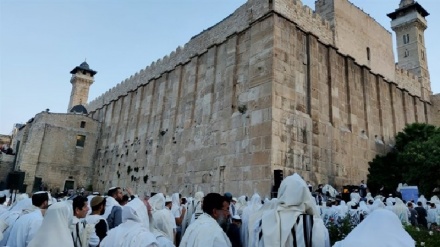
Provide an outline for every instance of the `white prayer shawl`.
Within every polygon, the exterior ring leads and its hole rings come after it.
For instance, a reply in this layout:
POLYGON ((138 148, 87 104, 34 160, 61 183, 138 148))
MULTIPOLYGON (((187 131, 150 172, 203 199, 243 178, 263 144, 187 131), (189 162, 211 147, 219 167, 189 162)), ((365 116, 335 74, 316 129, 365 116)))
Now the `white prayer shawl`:
POLYGON ((372 206, 372 211, 376 210, 377 209, 385 209, 385 205, 380 198, 379 198, 375 199, 375 200, 372 206))
POLYGON ((181 209, 180 202, 179 193, 175 193, 173 194, 172 195, 172 206, 171 210, 175 218, 176 218, 180 217, 181 213, 181 209))
POLYGON ((368 192, 366 196, 367 201, 371 200, 374 201, 374 199, 371 194, 371 192, 368 192))
POLYGON ((108 196, 107 198, 106 196, 106 200, 105 211, 103 216, 106 220, 110 214, 111 213, 114 206, 121 207, 121 205, 112 197, 108 196))
POLYGON ((394 203, 396 203, 396 199, 392 197, 388 197, 386 200, 386 206, 393 206, 394 203))
POLYGON ((350 199, 351 201, 355 201, 356 203, 360 203, 359 202, 361 198, 360 194, 357 192, 352 192, 350 195, 350 199))
POLYGON ((125 205, 122 210, 122 223, 118 226, 110 230, 107 235, 102 241, 100 245, 102 247, 111 247, 115 246, 120 247, 148 247, 157 246, 156 237, 150 232, 149 227, 149 221, 148 214, 146 206, 139 198, 135 198, 125 205))
POLYGON ((150 222, 151 224, 150 228, 153 232, 162 232, 164 237, 166 237, 173 242, 174 234, 173 230, 174 226, 171 221, 170 216, 169 210, 165 208, 165 198, 162 193, 158 193, 149 199, 150 206, 152 207, 152 218, 150 222))
POLYGON ((43 220, 43 216, 41 210, 36 210, 32 212, 22 216, 16 221, 11 230, 6 246, 25 247, 29 245, 29 243, 34 237, 36 233, 39 229, 41 225, 43 220))
POLYGON ((323 185, 322 191, 324 195, 327 195, 327 191, 329 193, 330 197, 333 197, 334 198, 339 194, 336 189, 334 189, 331 185, 327 184, 324 187, 323 185))
POLYGON ((73 218, 72 224, 70 225, 70 229, 72 237, 74 242, 76 242, 76 246, 81 246, 86 247, 90 246, 93 247, 98 246, 100 241, 98 236, 96 234, 95 229, 95 225, 93 224, 89 224, 86 219, 80 219, 75 216, 73 218))
POLYGON ((429 208, 427 211, 427 221, 429 226, 433 223, 440 225, 440 215, 437 209, 438 208, 429 208))
POLYGON ((237 213, 241 218, 242 216, 243 210, 247 205, 246 196, 242 195, 244 196, 240 196, 237 200, 238 200, 235 206, 236 206, 236 209, 237 213))
POLYGON ((180 243, 179 247, 228 247, 232 246, 229 239, 223 230, 216 221, 208 214, 204 213, 192 224, 188 227, 180 243))
POLYGON ((261 198, 256 192, 251 198, 247 206, 243 209, 242 218, 241 234, 241 238, 242 246, 248 246, 249 237, 249 229, 253 227, 249 224, 249 220, 251 215, 256 212, 262 207, 261 198))
POLYGON ((422 203, 422 207, 426 208, 427 200, 424 196, 425 195, 420 195, 420 196, 417 201, 417 202, 421 202, 422 203))
POLYGON ((182 236, 191 222, 191 220, 198 206, 199 207, 201 208, 201 203, 203 199, 204 195, 204 193, 200 191, 198 192, 196 192, 195 197, 193 200, 188 200, 188 204, 187 211, 184 217, 184 219, 182 225, 182 236))
POLYGON ((7 242, 14 224, 15 224, 16 220, 23 215, 30 213, 38 209, 38 208, 32 205, 32 202, 30 198, 27 198, 22 200, 17 204, 16 205, 13 210, 10 210, 1 215, 0 220, 1 222, 2 220, 2 225, 7 226, 3 231, 3 237, 0 242, 0 246, 4 246, 7 242))
POLYGON ((321 217, 325 225, 327 225, 330 221, 334 221, 338 218, 340 214, 339 213, 339 208, 333 206, 331 207, 324 207, 322 208, 321 217))
POLYGON ((368 215, 370 213, 370 209, 369 209, 364 201, 361 201, 359 204, 359 208, 364 216, 368 215))
POLYGON ((257 247, 258 245, 259 232, 261 231, 261 220, 263 215, 265 211, 275 209, 277 206, 277 199, 275 198, 271 200, 266 202, 265 203, 261 208, 256 212, 251 215, 249 221, 248 233, 249 235, 249 242, 248 246, 257 247))
POLYGON ((396 215, 388 210, 382 209, 378 209, 374 211, 363 221, 351 231, 344 240, 335 243, 334 247, 370 247, 375 246, 398 247, 414 247, 415 243, 409 234, 405 231, 396 215))
POLYGON ((171 240, 166 237, 164 233, 155 229, 153 229, 152 232, 155 237, 156 237, 157 245, 159 247, 175 247, 175 246, 171 240))
POLYGON ((73 218, 73 212, 72 205, 71 201, 67 201, 63 202, 58 202, 51 205, 46 212, 41 226, 27 247, 59 247, 61 242, 63 247, 74 247, 69 227, 72 222, 73 218))
POLYGON ((401 199, 397 198, 396 199, 396 203, 392 209, 392 210, 398 217, 401 220, 402 224, 409 224, 409 211, 408 209, 401 199))
POLYGON ((344 218, 345 216, 348 212, 348 206, 347 206, 345 201, 342 200, 340 204, 336 207, 338 211, 338 217, 340 218, 344 218))
MULTIPOLYGON (((313 215, 314 219, 320 219, 319 211, 313 201, 314 200, 305 181, 296 173, 285 178, 281 183, 278 194, 277 208, 264 212, 262 219, 262 227, 263 235, 259 245, 267 247, 276 246, 289 247, 293 246, 293 237, 291 231, 299 216, 303 214, 313 215)), ((317 247, 321 247, 325 246, 326 238, 326 229, 323 224, 314 224, 312 231, 312 246, 317 247)), ((305 246, 304 239, 297 239, 298 246, 305 246)))

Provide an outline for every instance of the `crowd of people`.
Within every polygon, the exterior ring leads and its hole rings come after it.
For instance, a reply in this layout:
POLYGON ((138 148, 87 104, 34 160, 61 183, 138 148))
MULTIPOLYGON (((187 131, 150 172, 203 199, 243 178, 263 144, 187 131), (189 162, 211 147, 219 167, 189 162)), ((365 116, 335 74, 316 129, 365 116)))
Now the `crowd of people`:
POLYGON ((54 199, 47 191, 35 192, 30 198, 27 194, 14 195, 14 200, 7 201, 7 195, 0 196, 0 246, 20 247, 33 246, 52 247, 56 246, 77 247, 93 246, 138 247, 156 246, 207 247, 213 246, 252 247, 276 246, 297 247, 331 247, 327 226, 339 224, 340 220, 348 217, 355 229, 343 240, 335 243, 334 247, 357 246, 414 246, 414 241, 401 225, 408 224, 429 228, 440 224, 440 199, 435 195, 428 201, 422 196, 416 201, 403 202, 400 198, 390 195, 386 197, 379 195, 374 197, 368 192, 364 183, 350 194, 350 200, 344 201, 338 192, 329 185, 321 185, 314 191, 310 183, 305 181, 296 173, 282 180, 276 199, 263 199, 256 193, 249 199, 245 196, 234 197, 230 192, 223 194, 198 192, 192 197, 183 197, 177 192, 170 196, 160 193, 141 198, 135 195, 131 189, 126 189, 127 194, 119 187, 111 187, 103 197, 97 192, 87 196, 80 194, 69 197, 54 199))

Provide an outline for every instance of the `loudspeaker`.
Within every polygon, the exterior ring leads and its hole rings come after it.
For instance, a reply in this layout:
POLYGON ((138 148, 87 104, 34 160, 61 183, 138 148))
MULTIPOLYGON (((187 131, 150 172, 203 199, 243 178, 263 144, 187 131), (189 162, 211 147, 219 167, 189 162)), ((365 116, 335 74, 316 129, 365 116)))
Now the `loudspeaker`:
POLYGON ((7 184, 7 188, 10 189, 17 190, 21 190, 24 182, 25 172, 13 171, 15 172, 10 172, 8 175, 7 184))

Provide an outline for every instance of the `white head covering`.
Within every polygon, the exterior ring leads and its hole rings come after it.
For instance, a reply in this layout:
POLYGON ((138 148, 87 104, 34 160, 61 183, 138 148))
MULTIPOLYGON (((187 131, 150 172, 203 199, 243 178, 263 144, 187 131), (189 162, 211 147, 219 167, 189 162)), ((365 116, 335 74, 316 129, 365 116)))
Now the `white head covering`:
POLYGON ((171 199, 172 197, 172 206, 171 210, 175 216, 178 215, 180 216, 180 208, 181 210, 180 204, 180 200, 179 193, 173 193, 171 199))
POLYGON ((125 205, 122 210, 122 224, 110 230, 105 238, 101 242, 100 246, 105 247, 109 246, 128 247, 141 247, 150 246, 153 244, 157 244, 155 236, 150 232, 149 227, 149 221, 148 214, 146 206, 139 198, 135 198, 125 205))
POLYGON ((415 247, 415 242, 411 237, 403 228, 401 223, 395 214, 388 210, 384 209, 378 209, 374 211, 364 220, 342 241, 336 243, 333 247, 354 247, 352 246, 361 247, 382 246, 393 247, 415 247))
MULTIPOLYGON (((265 212, 262 218, 262 225, 264 246, 288 246, 287 241, 291 235, 291 231, 298 217, 302 214, 306 214, 313 215, 315 219, 320 219, 320 214, 315 204, 306 182, 296 173, 285 178, 282 182, 279 189, 277 205, 276 209, 265 212)), ((325 246, 325 230, 321 228, 315 230, 315 225, 313 228, 313 240, 312 242, 314 246, 325 246)))
MULTIPOLYGON (((160 234, 173 242, 174 237, 173 232, 173 225, 171 224, 169 210, 165 208, 165 198, 162 193, 158 193, 149 199, 150 206, 152 207, 152 218, 151 222, 152 224, 150 228, 155 232, 157 231, 163 234, 160 234)), ((156 233, 155 235, 160 235, 156 233)))
POLYGON ((396 198, 396 204, 392 207, 392 211, 396 214, 403 224, 404 223, 409 223, 409 216, 408 214, 409 212, 407 207, 400 198, 396 198))
POLYGON ((379 198, 375 199, 375 200, 372 206, 372 211, 378 209, 385 209, 385 205, 380 198, 379 198))
POLYGON ((256 192, 251 198, 251 199, 247 206, 243 209, 242 218, 241 235, 242 241, 242 245, 244 246, 248 246, 248 239, 250 238, 248 229, 250 229, 248 228, 253 226, 249 225, 250 217, 250 216, 256 212, 262 207, 261 198, 256 192))
POLYGON ((50 247, 59 247, 61 242, 63 247, 74 247, 73 242, 69 227, 72 223, 73 219, 73 211, 71 201, 67 201, 63 202, 59 202, 55 203, 49 207, 46 213, 41 226, 30 243, 29 243, 28 247, 37 247, 41 246, 50 247))

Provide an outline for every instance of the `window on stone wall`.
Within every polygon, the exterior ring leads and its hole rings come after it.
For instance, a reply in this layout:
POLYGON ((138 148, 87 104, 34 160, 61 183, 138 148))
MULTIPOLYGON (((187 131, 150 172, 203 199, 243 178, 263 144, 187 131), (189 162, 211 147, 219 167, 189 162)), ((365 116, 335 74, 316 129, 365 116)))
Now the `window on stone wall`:
POLYGON ((80 126, 80 128, 85 128, 86 124, 86 122, 85 121, 81 121, 80 126))
POLYGON ((370 61, 370 48, 368 47, 366 48, 367 54, 367 60, 370 61))
POLYGON ((404 36, 403 34, 403 42, 404 44, 408 44, 409 42, 409 34, 405 34, 404 36))
POLYGON ((421 58, 424 62, 425 58, 425 54, 423 50, 421 50, 421 58))
POLYGON ((409 51, 407 50, 405 50, 404 55, 404 57, 408 57, 409 55, 409 51))
POLYGON ((76 147, 84 147, 86 136, 82 135, 77 135, 76 140, 77 140, 76 143, 76 147))

